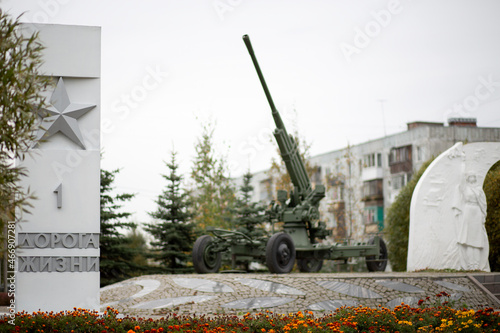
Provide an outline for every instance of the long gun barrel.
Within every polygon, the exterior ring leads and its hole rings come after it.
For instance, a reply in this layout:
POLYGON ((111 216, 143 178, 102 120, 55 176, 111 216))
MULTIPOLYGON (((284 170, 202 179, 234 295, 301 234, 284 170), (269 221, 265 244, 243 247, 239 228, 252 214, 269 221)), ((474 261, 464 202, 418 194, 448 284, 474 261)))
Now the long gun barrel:
POLYGON ((281 155, 284 161, 292 182, 295 188, 296 193, 303 199, 309 195, 312 191, 310 180, 307 174, 306 169, 298 150, 296 142, 288 134, 280 115, 275 106, 256 57, 248 35, 244 35, 243 38, 244 42, 251 57, 261 83, 272 111, 272 115, 277 128, 274 132, 274 135, 277 141, 281 155))

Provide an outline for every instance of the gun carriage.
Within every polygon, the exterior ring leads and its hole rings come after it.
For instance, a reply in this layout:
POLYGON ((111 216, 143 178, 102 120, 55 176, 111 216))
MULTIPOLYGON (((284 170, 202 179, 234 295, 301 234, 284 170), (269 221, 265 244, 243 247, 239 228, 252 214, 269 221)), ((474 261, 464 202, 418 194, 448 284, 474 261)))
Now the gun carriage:
POLYGON ((290 194, 283 190, 277 190, 277 202, 273 202, 266 215, 273 226, 275 221, 283 222, 283 230, 274 234, 270 237, 262 236, 252 236, 247 233, 214 228, 206 228, 215 236, 203 235, 197 239, 193 248, 193 262, 196 273, 214 273, 219 271, 223 258, 231 260, 233 267, 238 263, 260 262, 265 264, 271 273, 290 273, 296 261, 300 272, 314 272, 320 270, 324 260, 347 260, 353 257, 365 257, 368 271, 384 271, 387 263, 387 248, 381 237, 377 236, 372 237, 368 242, 351 244, 347 242, 332 244, 326 244, 320 243, 331 233, 327 230, 324 222, 319 221, 319 203, 325 196, 325 185, 317 185, 313 189, 303 161, 300 155, 293 137, 288 134, 280 115, 276 108, 255 55, 248 35, 244 35, 243 39, 254 65, 271 109, 276 128, 273 134, 278 144, 280 152, 293 185, 293 189, 290 194))

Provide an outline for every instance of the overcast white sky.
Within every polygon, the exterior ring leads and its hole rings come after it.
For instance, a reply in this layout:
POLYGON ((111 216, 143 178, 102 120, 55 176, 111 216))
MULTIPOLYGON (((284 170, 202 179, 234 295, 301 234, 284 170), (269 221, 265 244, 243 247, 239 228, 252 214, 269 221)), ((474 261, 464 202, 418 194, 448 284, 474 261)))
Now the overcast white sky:
POLYGON ((163 161, 168 160, 173 146, 178 152, 182 171, 188 174, 194 154, 194 144, 201 131, 201 121, 216 120, 216 139, 219 152, 228 156, 232 176, 240 176, 249 166, 252 172, 267 169, 276 150, 268 138, 274 127, 267 102, 241 36, 249 34, 272 95, 290 131, 296 126, 312 147, 312 155, 326 152, 405 130, 407 122, 416 121, 444 122, 449 115, 477 117, 479 127, 500 127, 500 0, 404 0, 396 1, 308 0, 193 0, 189 1, 157 0, 0 0, 0 7, 16 16, 25 11, 22 22, 102 26, 102 106, 104 159, 101 166, 107 170, 122 168, 116 182, 118 192, 135 192, 138 196, 125 208, 135 213, 134 220, 150 222, 147 212, 155 209, 155 199, 165 185, 160 175, 166 171, 163 161))

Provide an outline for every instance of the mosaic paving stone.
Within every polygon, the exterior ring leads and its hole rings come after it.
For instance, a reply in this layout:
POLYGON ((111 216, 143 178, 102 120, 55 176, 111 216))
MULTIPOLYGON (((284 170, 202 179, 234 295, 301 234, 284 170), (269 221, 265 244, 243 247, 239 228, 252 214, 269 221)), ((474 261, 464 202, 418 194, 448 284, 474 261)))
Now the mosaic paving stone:
POLYGON ((137 293, 128 297, 111 302, 106 303, 101 305, 101 308, 118 304, 127 302, 136 298, 142 297, 152 292, 160 287, 161 283, 160 281, 151 279, 141 280, 129 281, 115 284, 101 288, 100 291, 102 292, 116 288, 126 286, 135 285, 139 285, 143 287, 143 289, 137 293))
POLYGON ((346 307, 353 306, 357 306, 358 302, 354 300, 327 300, 329 301, 324 301, 312 304, 308 306, 308 310, 319 311, 325 310, 329 311, 333 311, 341 307, 346 306, 346 307))
POLYGON ((376 280, 375 282, 385 287, 393 290, 405 292, 414 293, 425 292, 422 289, 412 285, 396 281, 384 280, 376 280))
POLYGON ((102 292, 113 289, 125 286, 135 285, 134 284, 133 282, 126 281, 128 282, 122 282, 110 285, 109 285, 105 287, 100 288, 100 292, 102 292))
POLYGON ((442 286, 453 290, 462 291, 467 292, 465 291, 470 291, 470 289, 464 286, 445 281, 433 281, 437 284, 442 286))
POLYGON ((128 302, 134 299, 130 297, 126 297, 128 298, 119 299, 121 300, 105 303, 100 305, 100 308, 107 308, 109 306, 113 306, 119 304, 128 302))
POLYGON ((173 278, 172 280, 177 284, 185 288, 194 289, 199 291, 210 292, 217 292, 221 293, 228 292, 233 292, 234 290, 230 287, 222 283, 204 279, 188 278, 173 278))
POLYGON ((247 286, 261 290, 269 292, 273 292, 281 294, 300 295, 306 295, 303 291, 297 289, 283 284, 269 281, 254 279, 246 279, 243 278, 239 279, 234 279, 237 281, 247 286))
POLYGON ((289 303, 296 298, 282 297, 260 297, 258 298, 250 298, 238 300, 224 304, 222 307, 234 309, 246 309, 265 308, 274 307, 289 303))
POLYGON ((417 305, 420 298, 413 296, 410 296, 406 297, 402 297, 396 298, 386 303, 387 308, 391 308, 392 309, 399 305, 401 305, 401 303, 403 303, 410 306, 415 306, 417 305))
POLYGON ((134 296, 136 297, 140 297, 145 295, 157 289, 161 284, 161 282, 157 280, 149 279, 145 279, 143 280, 139 280, 122 282, 114 284, 104 287, 100 289, 101 292, 120 287, 134 285, 139 285, 143 287, 143 289, 136 295, 141 294, 140 296, 134 296))
POLYGON ((340 293, 355 297, 366 298, 382 298, 382 296, 375 292, 369 289, 359 286, 352 284, 342 282, 328 281, 316 281, 317 284, 327 289, 340 293))
POLYGON ((132 308, 141 309, 155 309, 164 308, 191 302, 198 303, 208 301, 218 296, 201 295, 203 296, 189 296, 172 298, 168 298, 160 299, 152 301, 140 303, 136 305, 132 306, 132 308))

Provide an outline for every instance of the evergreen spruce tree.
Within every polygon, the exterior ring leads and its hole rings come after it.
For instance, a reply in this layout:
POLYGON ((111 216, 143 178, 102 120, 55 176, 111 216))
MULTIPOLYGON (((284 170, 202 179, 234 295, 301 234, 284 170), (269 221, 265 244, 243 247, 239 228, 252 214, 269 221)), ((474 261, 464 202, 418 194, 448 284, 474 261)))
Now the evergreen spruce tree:
POLYGON ((133 227, 125 236, 129 245, 129 247, 133 249, 135 253, 134 257, 132 258, 132 262, 142 267, 148 266, 148 261, 147 256, 149 252, 148 244, 146 237, 137 227, 133 227))
POLYGON ((114 283, 139 274, 145 268, 132 262, 134 258, 140 250, 130 247, 130 240, 122 234, 120 229, 132 229, 136 227, 135 223, 124 221, 132 214, 127 212, 120 212, 122 205, 119 203, 131 200, 136 195, 127 193, 119 194, 113 196, 110 192, 113 190, 113 184, 115 177, 119 170, 109 171, 101 170, 100 194, 100 226, 101 230, 100 241, 100 269, 101 287, 110 284, 114 283))
POLYGON ((211 124, 203 126, 203 132, 195 146, 196 154, 191 173, 191 178, 193 182, 193 221, 198 228, 203 229, 209 226, 228 229, 232 228, 231 222, 232 218, 230 208, 233 204, 235 197, 229 176, 227 176, 227 170, 225 160, 221 157, 217 157, 214 150, 213 137, 214 130, 211 124))
POLYGON ((251 201, 251 197, 254 187, 250 184, 253 176, 249 170, 243 177, 243 183, 240 188, 240 196, 236 198, 232 211, 234 215, 234 224, 238 231, 242 232, 254 238, 265 236, 265 230, 262 224, 264 220, 264 213, 266 206, 259 203, 251 201))
POLYGON ((168 183, 166 188, 158 197, 156 201, 158 207, 156 211, 149 213, 156 221, 147 225, 144 229, 153 236, 154 240, 150 243, 153 247, 150 257, 158 263, 161 268, 161 272, 168 273, 183 273, 192 271, 192 267, 188 264, 191 259, 191 250, 195 240, 194 225, 191 221, 189 194, 181 188, 183 177, 178 174, 178 165, 176 161, 176 152, 172 152, 170 163, 166 163, 169 170, 168 174, 162 176, 168 183))
POLYGON ((433 157, 423 164, 420 168, 412 177, 406 186, 401 189, 395 200, 388 209, 386 216, 386 227, 384 231, 388 241, 387 247, 389 259, 393 270, 396 271, 406 271, 407 258, 408 252, 409 233, 410 213, 410 205, 413 192, 420 178, 434 159, 433 157))

